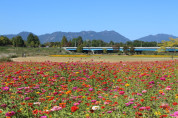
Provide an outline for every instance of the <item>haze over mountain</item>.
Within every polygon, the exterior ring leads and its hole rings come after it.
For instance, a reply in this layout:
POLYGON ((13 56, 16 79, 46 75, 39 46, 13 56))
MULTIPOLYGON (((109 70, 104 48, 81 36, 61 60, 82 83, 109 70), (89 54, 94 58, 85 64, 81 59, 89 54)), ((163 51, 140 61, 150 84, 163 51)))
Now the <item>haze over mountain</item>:
MULTIPOLYGON (((80 36, 84 39, 82 40, 91 40, 96 39, 96 40, 100 39, 106 42, 111 42, 109 41, 118 42, 122 42, 124 43, 132 40, 130 40, 124 36, 114 31, 110 31, 104 30, 106 31, 97 32, 93 31, 89 31, 73 32, 61 32, 61 31, 50 33, 39 35, 38 36, 39 38, 41 43, 52 42, 62 41, 61 40, 63 36, 66 36, 68 40, 72 40, 74 38, 78 38, 76 37, 80 36)), ((174 38, 178 38, 178 37, 172 35, 164 34, 159 34, 155 35, 149 35, 135 40, 138 40, 148 42, 154 41, 157 42, 161 42, 163 40, 168 41, 170 37, 174 38)), ((16 36, 18 35, 23 36, 21 37, 25 40, 27 40, 28 35, 32 32, 21 32, 17 34, 12 34, 4 35, 2 36, 6 36, 11 39, 11 38, 16 36)))
POLYGON ((153 41, 157 42, 161 42, 162 40, 169 41, 170 36, 171 37, 174 38, 178 38, 178 37, 172 35, 164 34, 159 34, 155 35, 149 35, 135 40, 138 40, 148 42, 153 42, 153 41))

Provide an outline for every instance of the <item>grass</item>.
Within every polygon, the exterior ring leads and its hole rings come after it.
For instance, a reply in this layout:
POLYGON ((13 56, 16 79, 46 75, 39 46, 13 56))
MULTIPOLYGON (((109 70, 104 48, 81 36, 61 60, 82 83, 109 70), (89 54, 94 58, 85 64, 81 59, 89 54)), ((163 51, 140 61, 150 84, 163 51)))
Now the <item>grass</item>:
POLYGON ((23 56, 21 55, 25 53, 27 57, 28 56, 45 56, 52 55, 63 54, 68 53, 63 50, 62 49, 61 53, 59 48, 46 48, 44 47, 36 48, 20 47, 4 47, 0 46, 0 55, 4 53, 5 54, 13 53, 17 55, 19 57, 23 56))
MULTIPOLYGON (((173 56, 169 55, 137 55, 129 56, 108 54, 106 55, 69 55, 69 52, 64 51, 63 49, 61 52, 59 48, 53 48, 51 47, 47 48, 43 47, 37 48, 19 47, 2 47, 1 45, 0 50, 0 56, 4 54, 7 55, 15 55, 10 57, 15 59, 13 59, 12 60, 14 61, 27 61, 40 62, 49 61, 58 62, 83 61, 103 61, 108 62, 108 61, 112 62, 127 61, 156 61, 171 60, 173 56), (25 52, 25 54, 26 58, 22 57, 25 52), (16 58, 17 57, 19 58, 16 58)), ((177 52, 176 55, 175 54, 174 59, 178 59, 177 52)), ((170 54, 168 53, 167 53, 165 54, 170 54)))

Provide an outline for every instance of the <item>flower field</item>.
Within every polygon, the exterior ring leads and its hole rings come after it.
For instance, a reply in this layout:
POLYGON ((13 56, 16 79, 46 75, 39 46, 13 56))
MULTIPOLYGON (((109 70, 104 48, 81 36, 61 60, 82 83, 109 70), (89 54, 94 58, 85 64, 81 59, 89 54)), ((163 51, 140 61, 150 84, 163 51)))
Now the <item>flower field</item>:
POLYGON ((14 62, 0 63, 0 118, 41 118, 97 118, 101 117, 116 118, 155 118, 174 117, 178 117, 178 106, 177 108, 178 90, 177 86, 178 80, 178 60, 170 61, 137 62, 123 62, 121 61, 117 63, 101 62, 71 62, 67 63, 49 62, 14 62))

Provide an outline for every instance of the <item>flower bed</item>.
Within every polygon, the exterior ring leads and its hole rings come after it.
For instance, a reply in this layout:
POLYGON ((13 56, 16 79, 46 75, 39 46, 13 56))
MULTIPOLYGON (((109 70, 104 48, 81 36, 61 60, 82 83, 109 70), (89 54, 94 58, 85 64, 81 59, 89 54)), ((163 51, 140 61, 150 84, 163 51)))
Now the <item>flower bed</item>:
POLYGON ((13 62, 0 63, 0 79, 1 77, 0 86, 0 117, 9 117, 24 118, 28 117, 39 118, 49 118, 68 117, 75 118, 84 117, 88 118, 107 117, 118 117, 122 118, 126 117, 130 118, 135 117, 144 117, 148 118, 159 117, 176 117, 177 113, 176 109, 178 104, 177 101, 178 96, 177 92, 178 60, 166 61, 142 62, 124 62, 120 61, 119 63, 91 62, 75 62, 65 63, 43 62, 39 63, 25 62, 21 63, 13 62))

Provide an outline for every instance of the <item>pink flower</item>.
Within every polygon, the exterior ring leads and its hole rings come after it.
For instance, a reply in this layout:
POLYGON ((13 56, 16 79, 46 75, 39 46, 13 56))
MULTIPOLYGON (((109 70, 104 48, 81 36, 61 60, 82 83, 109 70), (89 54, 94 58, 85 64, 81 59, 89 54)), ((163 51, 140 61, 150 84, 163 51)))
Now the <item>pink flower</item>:
POLYGON ((134 101, 134 98, 131 98, 130 101, 134 101))
POLYGON ((9 116, 10 117, 16 114, 15 113, 14 111, 9 111, 11 112, 7 112, 5 115, 5 116, 9 116))
POLYGON ((160 80, 165 81, 167 80, 163 77, 161 77, 160 80))
POLYGON ((129 103, 125 103, 126 106, 129 106, 131 104, 129 103))
POLYGON ((129 104, 134 104, 134 102, 129 102, 129 104))
POLYGON ((108 102, 104 102, 105 105, 110 103, 108 102))
POLYGON ((172 114, 170 114, 170 116, 175 117, 177 118, 178 116, 178 111, 176 111, 172 114))
POLYGON ((74 106, 76 106, 80 104, 81 103, 74 103, 74 106))
POLYGON ((168 90, 171 90, 171 86, 168 86, 164 89, 168 90))
POLYGON ((91 100, 91 102, 95 103, 97 101, 95 100, 91 100))
POLYGON ((119 94, 122 95, 126 92, 123 91, 119 91, 119 94))
POLYGON ((142 93, 146 93, 148 91, 144 90, 143 89, 142 93))
POLYGON ((30 97, 27 97, 23 100, 30 100, 30 97))
POLYGON ((133 106, 134 109, 138 108, 136 107, 138 106, 133 106))
POLYGON ((112 113, 112 111, 108 111, 107 113, 112 113))
POLYGON ((89 91, 93 91, 93 88, 89 88, 89 91))
POLYGON ((47 116, 42 116, 39 118, 47 118, 47 116))
POLYGON ((3 87, 2 89, 5 91, 9 91, 9 87, 3 87))
POLYGON ((142 96, 142 94, 141 93, 137 93, 137 95, 142 96))

